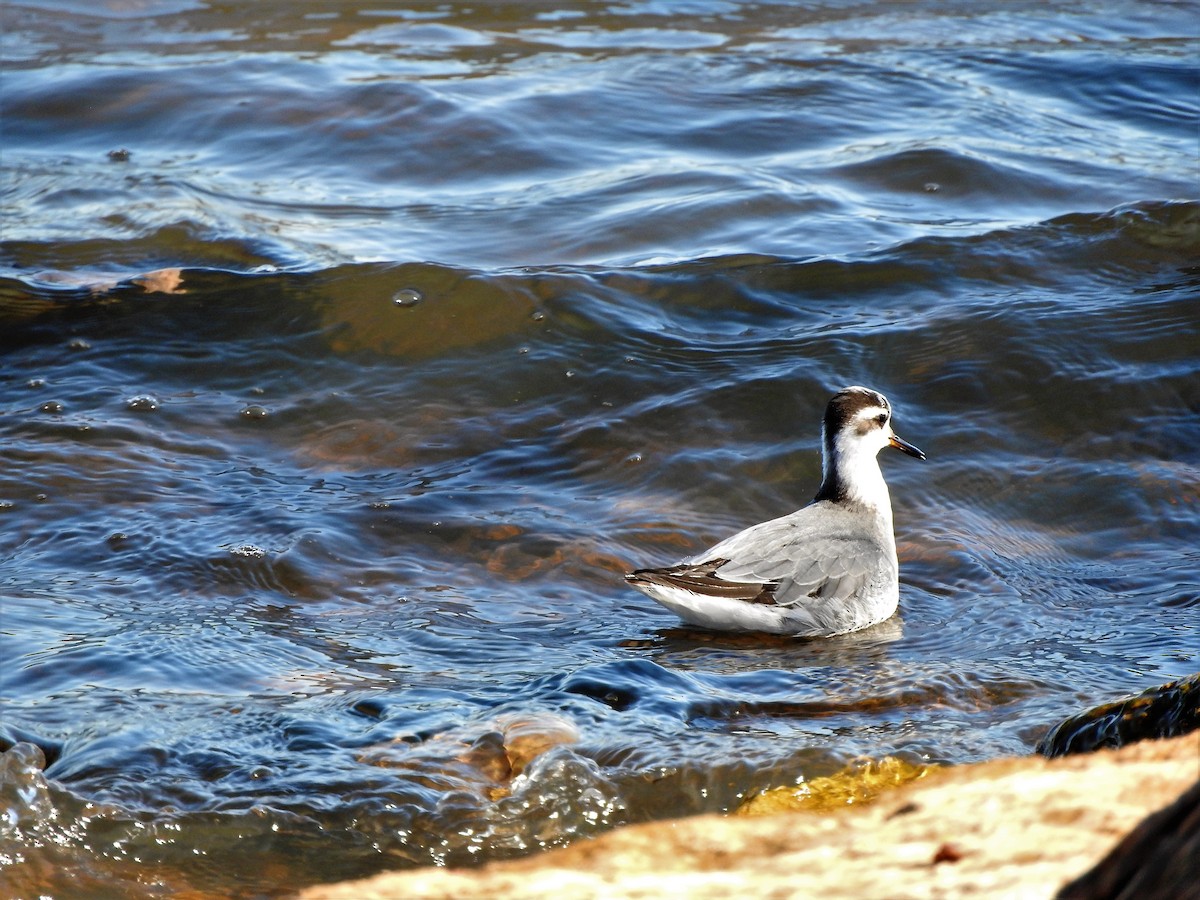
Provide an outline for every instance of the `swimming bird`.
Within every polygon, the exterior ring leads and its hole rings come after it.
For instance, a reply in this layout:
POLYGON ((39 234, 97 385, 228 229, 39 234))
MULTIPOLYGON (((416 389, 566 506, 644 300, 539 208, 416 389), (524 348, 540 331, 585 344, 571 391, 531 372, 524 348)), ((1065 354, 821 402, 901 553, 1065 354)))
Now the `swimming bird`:
POLYGON ((893 433, 891 404, 881 393, 858 385, 839 390, 829 401, 822 422, 822 483, 813 501, 793 513, 748 528, 673 566, 638 570, 625 575, 627 582, 692 624, 716 630, 767 632, 810 637, 830 636, 855 631, 890 618, 899 604, 898 567, 889 492, 878 463, 877 452, 889 446, 924 461, 925 454, 893 433))

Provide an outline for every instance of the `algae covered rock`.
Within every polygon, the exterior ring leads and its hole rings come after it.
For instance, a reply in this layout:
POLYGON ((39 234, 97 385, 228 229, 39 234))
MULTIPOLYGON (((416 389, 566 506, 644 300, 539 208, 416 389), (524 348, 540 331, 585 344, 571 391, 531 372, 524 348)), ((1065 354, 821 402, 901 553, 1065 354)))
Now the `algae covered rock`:
POLYGON ((1127 698, 1102 705, 1084 713, 1069 717, 1053 728, 1037 745, 1037 752, 1051 758, 1074 753, 1088 752, 1101 748, 1115 748, 1149 738, 1162 738, 1183 735, 1200 728, 1200 672, 1127 698))
POLYGON ((925 776, 933 767, 889 756, 878 760, 866 759, 852 763, 841 771, 831 776, 814 778, 793 786, 770 789, 752 797, 735 811, 736 816, 761 816, 793 811, 827 812, 853 805, 868 803, 886 791, 925 776))

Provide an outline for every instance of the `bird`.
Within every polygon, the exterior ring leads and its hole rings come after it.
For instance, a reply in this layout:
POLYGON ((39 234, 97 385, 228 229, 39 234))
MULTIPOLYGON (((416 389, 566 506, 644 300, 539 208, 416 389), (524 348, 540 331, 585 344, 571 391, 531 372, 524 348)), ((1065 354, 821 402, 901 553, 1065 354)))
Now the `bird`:
POLYGON ((827 403, 822 422, 822 481, 813 501, 794 512, 744 529, 703 552, 666 567, 638 569, 625 575, 625 581, 693 625, 720 631, 761 632, 802 637, 829 637, 856 631, 891 618, 899 603, 898 568, 890 496, 876 455, 887 446, 924 461, 925 453, 893 432, 891 403, 879 392, 856 384, 839 390, 827 403))

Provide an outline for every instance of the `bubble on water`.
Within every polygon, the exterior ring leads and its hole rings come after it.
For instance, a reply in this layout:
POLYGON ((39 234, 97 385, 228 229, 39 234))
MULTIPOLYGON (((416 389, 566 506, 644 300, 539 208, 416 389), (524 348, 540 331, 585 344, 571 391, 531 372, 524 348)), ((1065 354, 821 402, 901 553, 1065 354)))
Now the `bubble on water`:
POLYGON ((62 402, 53 400, 51 401, 46 401, 39 406, 39 410, 42 412, 52 414, 60 414, 65 410, 65 406, 62 402))
POLYGON ((131 151, 125 148, 119 148, 108 151, 107 157, 110 161, 117 162, 127 162, 131 157, 131 151))
POLYGON ((268 409, 259 405, 249 405, 240 410, 239 415, 245 419, 258 420, 267 418, 270 414, 268 409))
POLYGON ((924 184, 924 190, 931 193, 939 191, 941 187, 939 183, 933 182, 929 182, 924 184))
POLYGON ((127 402, 127 407, 132 411, 144 412, 158 410, 159 402, 155 397, 148 395, 140 395, 130 398, 127 402))
POLYGON ((33 378, 27 381, 27 387, 33 389, 37 389, 45 386, 46 382, 45 379, 39 378, 33 378))
POLYGON ((244 544, 229 549, 230 555, 245 558, 264 558, 267 554, 266 550, 251 544, 244 544))
POLYGON ((74 351, 82 351, 91 349, 91 343, 82 338, 75 338, 67 343, 67 349, 74 351))
POLYGON ((545 311, 540 310, 535 310, 530 314, 530 318, 535 322, 539 322, 543 321, 546 317, 545 311))
POLYGON ((396 306, 405 307, 411 307, 420 303, 423 299, 422 293, 414 289, 409 288, 397 291, 393 296, 393 302, 396 306))

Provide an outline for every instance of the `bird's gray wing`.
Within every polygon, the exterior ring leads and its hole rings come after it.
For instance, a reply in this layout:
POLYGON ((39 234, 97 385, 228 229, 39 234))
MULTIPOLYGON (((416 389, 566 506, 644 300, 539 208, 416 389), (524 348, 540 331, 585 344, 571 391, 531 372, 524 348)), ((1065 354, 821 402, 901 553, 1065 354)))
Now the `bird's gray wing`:
POLYGON ((880 544, 874 529, 863 529, 861 519, 842 515, 836 510, 814 505, 788 516, 752 527, 718 544, 703 557, 729 560, 712 571, 717 578, 738 583, 773 583, 773 602, 781 607, 816 601, 831 603, 843 602, 865 587, 886 564, 886 551, 880 544))

